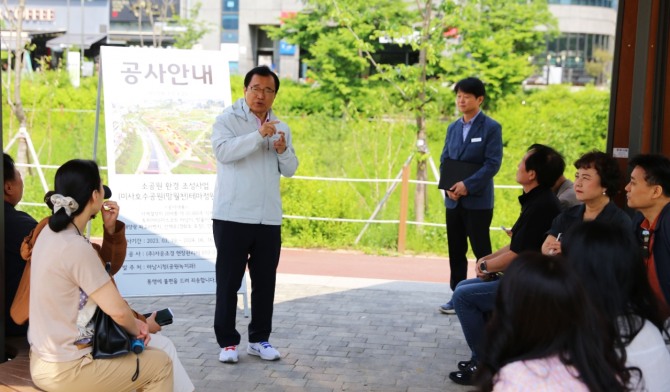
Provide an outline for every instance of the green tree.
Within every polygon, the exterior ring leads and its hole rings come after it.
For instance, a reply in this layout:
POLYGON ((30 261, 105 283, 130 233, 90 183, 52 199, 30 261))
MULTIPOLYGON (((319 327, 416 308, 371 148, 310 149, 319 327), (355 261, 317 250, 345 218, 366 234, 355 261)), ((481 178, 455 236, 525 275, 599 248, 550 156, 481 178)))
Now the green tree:
POLYGON ((173 0, 136 0, 130 5, 132 10, 137 18, 138 28, 140 35, 140 46, 144 46, 143 25, 144 18, 146 18, 151 26, 152 42, 152 47, 161 47, 163 46, 166 35, 174 38, 174 48, 189 49, 193 47, 210 29, 207 23, 199 20, 198 17, 202 4, 201 2, 194 3, 189 10, 189 17, 183 17, 179 15, 178 4, 173 0))
MULTIPOLYGON (((321 90, 329 94, 348 108, 362 95, 360 91, 372 81, 379 80, 391 85, 398 98, 394 101, 401 110, 412 113, 416 124, 417 181, 427 180, 427 151, 426 117, 437 114, 439 95, 444 94, 443 84, 450 84, 463 77, 477 75, 489 85, 489 97, 495 98, 519 89, 522 80, 531 74, 532 70, 528 57, 542 50, 549 34, 555 30, 555 23, 544 0, 487 0, 469 1, 447 0, 438 1, 418 0, 412 5, 403 0, 308 0, 305 9, 294 17, 285 20, 281 26, 269 28, 270 35, 300 46, 303 58, 309 69, 308 75, 317 81, 321 90), (417 64, 383 64, 377 61, 377 55, 384 46, 381 41, 391 42, 419 54, 417 64), (458 32, 454 39, 447 32, 458 32)), ((423 222, 426 200, 425 185, 419 184, 415 191, 415 219, 423 222)))
POLYGON ((406 23, 411 17, 406 3, 402 0, 306 0, 304 9, 293 17, 285 19, 280 27, 266 27, 272 39, 283 39, 290 43, 299 45, 301 49, 301 59, 308 67, 307 77, 316 81, 320 91, 331 96, 339 106, 334 108, 344 112, 356 110, 355 104, 361 93, 361 88, 369 85, 370 63, 367 53, 375 53, 384 46, 379 42, 379 37, 396 36, 403 33, 411 34, 412 30, 410 25, 406 23))
POLYGON ((601 48, 594 49, 593 60, 586 62, 585 67, 586 72, 596 80, 596 84, 608 83, 611 76, 611 64, 614 56, 608 51, 601 48))
POLYGON ((211 30, 210 26, 205 22, 199 20, 198 18, 200 10, 202 6, 202 2, 197 2, 189 9, 189 18, 184 18, 176 14, 173 16, 172 21, 182 29, 174 36, 175 40, 174 47, 182 49, 190 49, 206 34, 211 30))
MULTIPOLYGON (((28 147, 26 139, 27 129, 27 120, 22 98, 21 89, 21 84, 25 63, 24 56, 30 56, 30 50, 34 49, 34 45, 24 43, 22 38, 23 34, 23 20, 22 16, 25 9, 25 0, 19 0, 14 13, 7 12, 7 17, 13 36, 14 42, 13 44, 14 48, 13 53, 8 56, 7 81, 2 80, 3 88, 6 83, 8 85, 6 97, 10 108, 19 123, 18 151, 16 157, 16 161, 20 163, 28 163, 28 147), (12 73, 12 60, 14 61, 12 73), (19 18, 14 16, 19 14, 19 18)), ((7 0, 3 0, 4 10, 8 10, 7 0)), ((20 170, 24 176, 26 171, 23 167, 20 170)))
POLYGON ((549 11, 546 0, 449 0, 442 3, 446 24, 457 31, 457 35, 450 46, 447 55, 442 57, 440 65, 449 79, 453 81, 470 76, 477 76, 487 84, 488 102, 490 106, 495 100, 518 90, 523 80, 532 74, 533 67, 528 59, 544 50, 546 46, 546 42, 557 34, 556 20, 549 11))
MULTIPOLYGON (((434 76, 434 66, 444 45, 442 17, 431 0, 417 1, 416 7, 409 7, 407 2, 402 0, 372 0, 368 1, 354 0, 341 1, 325 0, 310 0, 303 12, 285 21, 281 27, 270 29, 270 35, 275 38, 282 38, 307 50, 302 56, 309 67, 309 76, 317 81, 321 90, 333 96, 347 109, 352 109, 352 105, 364 94, 360 91, 372 81, 380 81, 391 86, 397 97, 398 108, 409 111, 415 116, 417 132, 417 180, 426 180, 426 157, 427 149, 425 125, 428 106, 432 100, 431 91, 438 92, 438 88, 428 89, 428 78, 434 76), (378 54, 385 44, 397 45, 419 54, 419 64, 383 64, 378 61, 378 54)), ((424 184, 418 184, 415 193, 415 220, 424 221, 426 196, 424 184)))

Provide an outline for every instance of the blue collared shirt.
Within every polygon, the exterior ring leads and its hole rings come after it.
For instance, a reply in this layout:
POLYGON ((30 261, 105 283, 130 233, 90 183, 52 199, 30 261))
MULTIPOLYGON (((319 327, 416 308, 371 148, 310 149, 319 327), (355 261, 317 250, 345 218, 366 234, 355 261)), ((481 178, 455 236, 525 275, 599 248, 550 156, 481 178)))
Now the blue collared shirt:
POLYGON ((463 134, 463 139, 464 143, 470 130, 475 120, 481 112, 481 110, 480 109, 477 113, 470 121, 466 122, 463 121, 463 117, 459 118, 459 120, 462 124, 463 134))

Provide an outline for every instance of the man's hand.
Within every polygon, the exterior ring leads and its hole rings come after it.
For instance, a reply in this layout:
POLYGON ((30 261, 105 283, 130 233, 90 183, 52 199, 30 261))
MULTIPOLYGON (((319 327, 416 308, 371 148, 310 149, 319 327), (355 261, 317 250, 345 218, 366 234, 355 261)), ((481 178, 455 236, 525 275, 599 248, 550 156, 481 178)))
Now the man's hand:
POLYGON ((266 121, 261 127, 258 131, 261 135, 264 138, 274 136, 277 131, 275 125, 279 123, 281 121, 275 120, 271 121, 266 121))
MULTIPOLYGON (((459 181, 451 187, 448 191, 452 193, 458 198, 468 195, 468 191, 463 182, 464 181, 459 181)), ((458 199, 453 199, 456 200, 458 199)))
POLYGON ((280 136, 274 141, 273 145, 278 154, 283 154, 283 153, 286 149, 286 147, 285 132, 281 131, 276 132, 280 136))
POLYGON ((450 190, 446 190, 446 194, 448 198, 454 201, 458 201, 460 198, 460 196, 456 196, 456 194, 450 190))

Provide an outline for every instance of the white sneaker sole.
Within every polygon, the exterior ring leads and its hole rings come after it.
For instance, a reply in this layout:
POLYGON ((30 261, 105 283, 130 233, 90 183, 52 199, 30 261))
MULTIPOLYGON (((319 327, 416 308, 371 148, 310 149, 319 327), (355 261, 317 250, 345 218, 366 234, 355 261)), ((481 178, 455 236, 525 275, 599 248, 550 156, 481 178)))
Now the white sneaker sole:
POLYGON ((451 309, 447 310, 442 308, 443 307, 438 307, 439 311, 444 314, 450 314, 448 315, 456 314, 456 313, 455 309, 451 309))
POLYGON ((247 348, 247 354, 257 356, 264 360, 271 361, 277 360, 280 359, 280 355, 274 356, 271 357, 262 355, 261 353, 255 350, 250 347, 247 348))
POLYGON ((223 357, 219 356, 219 357, 219 361, 223 363, 236 363, 238 362, 238 358, 234 357, 221 358, 223 357))

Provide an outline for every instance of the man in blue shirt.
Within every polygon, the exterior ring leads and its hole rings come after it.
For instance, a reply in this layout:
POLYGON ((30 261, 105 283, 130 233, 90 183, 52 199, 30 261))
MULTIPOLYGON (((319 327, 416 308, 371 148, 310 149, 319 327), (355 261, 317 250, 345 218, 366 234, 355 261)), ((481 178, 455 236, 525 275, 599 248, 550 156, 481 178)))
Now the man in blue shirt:
MULTIPOLYGON (((481 168, 468 177, 446 188, 446 224, 451 275, 450 284, 452 291, 467 275, 467 264, 468 238, 477 259, 490 254, 492 250, 489 232, 493 214, 494 198, 494 189, 493 178, 497 173, 502 163, 502 129, 501 125, 483 113, 480 108, 485 98, 485 87, 482 81, 476 78, 467 78, 458 82, 454 88, 457 106, 463 116, 449 125, 440 161, 443 167, 448 160, 480 164, 481 168)), ((438 308, 442 313, 455 314, 453 303, 450 301, 438 308)))

